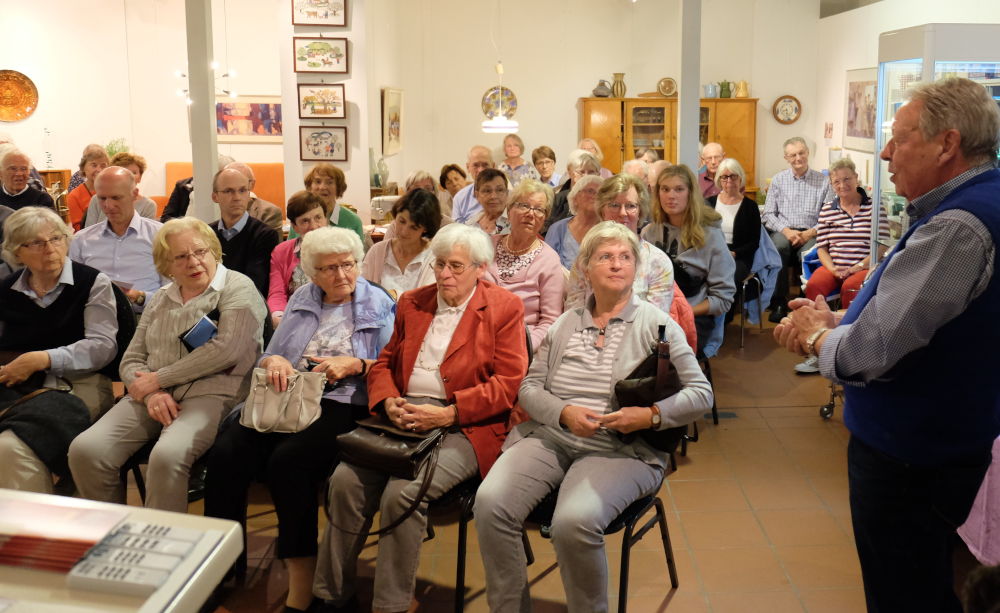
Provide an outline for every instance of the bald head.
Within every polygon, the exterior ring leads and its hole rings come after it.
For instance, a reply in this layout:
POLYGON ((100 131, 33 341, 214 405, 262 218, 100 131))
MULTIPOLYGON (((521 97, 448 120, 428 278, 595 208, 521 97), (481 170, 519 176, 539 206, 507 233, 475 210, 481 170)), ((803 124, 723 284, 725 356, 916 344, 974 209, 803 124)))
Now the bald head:
POLYGON ((474 181, 481 171, 487 168, 494 168, 494 161, 490 149, 481 145, 477 145, 472 147, 469 151, 467 163, 467 169, 474 181))
POLYGON ((109 166, 100 172, 95 179, 95 191, 99 206, 107 218, 110 226, 117 234, 122 235, 132 219, 135 212, 134 205, 138 195, 135 178, 130 170, 117 166, 109 166))
POLYGON ((12 148, 5 152, 0 160, 0 181, 6 191, 12 194, 16 194, 22 191, 27 187, 30 176, 31 163, 28 156, 16 148, 12 148))
POLYGON ((255 176, 250 166, 242 162, 232 162, 224 167, 225 170, 236 170, 245 176, 249 182, 252 190, 255 183, 255 176))
POLYGON ((713 142, 705 144, 702 150, 702 160, 706 167, 708 176, 714 178, 716 172, 721 162, 725 157, 725 153, 721 144, 713 142))

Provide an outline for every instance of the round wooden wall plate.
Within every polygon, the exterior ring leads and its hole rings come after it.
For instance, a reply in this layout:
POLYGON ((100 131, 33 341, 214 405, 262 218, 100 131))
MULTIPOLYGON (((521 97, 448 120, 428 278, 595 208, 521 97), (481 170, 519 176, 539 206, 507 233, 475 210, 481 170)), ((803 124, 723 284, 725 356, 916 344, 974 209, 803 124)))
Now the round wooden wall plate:
POLYGON ((22 73, 12 70, 0 70, 0 121, 12 122, 22 120, 30 116, 35 111, 38 101, 38 91, 32 80, 22 73))
POLYGON ((772 114, 775 120, 782 124, 791 124, 798 120, 801 114, 801 105, 796 97, 789 95, 784 95, 777 98, 772 107, 772 114))

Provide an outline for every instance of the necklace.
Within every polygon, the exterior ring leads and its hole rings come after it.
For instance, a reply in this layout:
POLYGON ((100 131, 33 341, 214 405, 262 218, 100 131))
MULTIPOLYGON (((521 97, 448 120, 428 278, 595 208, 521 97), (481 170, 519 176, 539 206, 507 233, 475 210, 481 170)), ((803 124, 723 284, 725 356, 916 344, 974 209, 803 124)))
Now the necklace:
POLYGON ((504 240, 504 247, 511 255, 518 256, 524 255, 532 250, 537 242, 537 238, 533 239, 526 249, 519 250, 515 250, 511 248, 510 243, 510 235, 508 234, 504 240))

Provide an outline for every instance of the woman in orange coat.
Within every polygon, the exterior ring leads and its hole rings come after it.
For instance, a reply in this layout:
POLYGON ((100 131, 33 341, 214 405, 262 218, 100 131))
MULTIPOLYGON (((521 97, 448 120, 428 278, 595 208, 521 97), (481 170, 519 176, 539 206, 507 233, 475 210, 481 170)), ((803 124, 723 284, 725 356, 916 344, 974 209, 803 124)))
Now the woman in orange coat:
POLYGON ((110 165, 109 156, 102 146, 95 144, 90 144, 84 150, 80 160, 79 169, 85 179, 83 183, 79 185, 68 194, 66 200, 70 215, 70 221, 74 230, 80 230, 83 226, 83 222, 92 197, 95 193, 94 180, 99 173, 110 165))
MULTIPOLYGON (((493 257, 493 243, 481 229, 453 223, 440 230, 431 242, 436 284, 403 293, 398 301, 394 333, 367 378, 369 405, 374 414, 383 413, 399 428, 421 432, 441 427, 448 428, 424 502, 405 521, 380 538, 375 574, 373 611, 407 611, 412 602, 421 544, 426 532, 426 501, 435 499, 467 479, 485 475, 498 456, 506 434, 507 419, 528 364, 522 301, 516 295, 481 279, 493 257)), ((419 491, 422 479, 408 480, 342 462, 329 479, 329 522, 321 544, 313 593, 335 607, 354 606, 356 560, 367 538, 357 533, 367 532, 376 509, 381 511, 381 523, 388 526, 408 508, 419 491)))

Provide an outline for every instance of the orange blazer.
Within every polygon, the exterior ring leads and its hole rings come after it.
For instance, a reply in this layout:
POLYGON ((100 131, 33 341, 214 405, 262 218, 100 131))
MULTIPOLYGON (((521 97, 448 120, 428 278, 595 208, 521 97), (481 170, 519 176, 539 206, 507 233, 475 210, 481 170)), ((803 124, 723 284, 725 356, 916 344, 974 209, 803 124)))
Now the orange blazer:
MULTIPOLYGON (((507 433, 507 419, 516 399, 520 384, 527 371, 528 359, 522 301, 514 294, 491 283, 480 280, 453 336, 440 369, 449 403, 457 405, 461 430, 469 439, 475 451, 482 477, 486 474, 498 456, 507 433)), ((398 302, 393 334, 367 377, 369 405, 373 413, 380 411, 386 398, 404 396, 417 356, 437 309, 437 286, 431 285, 403 293, 398 302)))

